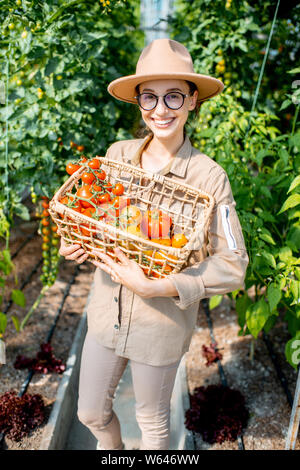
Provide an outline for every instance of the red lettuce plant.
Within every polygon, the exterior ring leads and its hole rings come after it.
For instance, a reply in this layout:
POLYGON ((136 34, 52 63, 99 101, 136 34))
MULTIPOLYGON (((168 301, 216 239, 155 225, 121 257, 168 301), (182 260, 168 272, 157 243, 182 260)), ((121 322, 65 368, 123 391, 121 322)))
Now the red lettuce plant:
POLYGON ((204 441, 211 443, 221 443, 225 441, 235 441, 247 424, 249 417, 249 413, 245 406, 245 400, 242 394, 238 391, 222 385, 210 385, 206 387, 202 386, 194 389, 194 393, 190 398, 191 407, 186 411, 185 420, 185 426, 190 430, 201 434, 204 441))
POLYGON ((41 395, 38 394, 32 395, 24 393, 20 398, 15 391, 11 390, 4 393, 0 398, 0 432, 4 433, 6 436, 13 440, 18 441, 24 437, 32 430, 43 423, 45 416, 45 407, 41 395))
POLYGON ((65 366, 60 359, 55 358, 53 354, 53 349, 50 343, 41 344, 41 349, 37 354, 35 358, 29 358, 22 355, 18 355, 13 366, 17 369, 23 369, 27 368, 36 372, 45 374, 49 372, 63 373, 65 369, 65 366))

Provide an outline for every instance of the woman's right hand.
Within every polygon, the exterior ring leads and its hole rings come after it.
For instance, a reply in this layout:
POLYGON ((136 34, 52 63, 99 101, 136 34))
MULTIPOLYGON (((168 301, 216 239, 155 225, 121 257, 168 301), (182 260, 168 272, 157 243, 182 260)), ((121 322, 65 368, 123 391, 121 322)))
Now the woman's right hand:
POLYGON ((85 252, 83 248, 78 244, 76 244, 68 245, 62 237, 61 240, 59 252, 59 254, 64 257, 68 260, 72 260, 79 264, 83 263, 88 258, 89 254, 85 252))

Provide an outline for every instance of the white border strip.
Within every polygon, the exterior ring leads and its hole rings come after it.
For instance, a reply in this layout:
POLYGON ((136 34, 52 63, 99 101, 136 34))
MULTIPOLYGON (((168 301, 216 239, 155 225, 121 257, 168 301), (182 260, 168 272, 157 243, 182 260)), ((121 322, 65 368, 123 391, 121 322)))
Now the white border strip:
POLYGON ((222 222, 224 231, 228 246, 229 249, 233 250, 237 249, 237 246, 235 238, 232 232, 231 224, 230 223, 229 216, 230 210, 228 205, 220 205, 220 209, 222 218, 222 222))

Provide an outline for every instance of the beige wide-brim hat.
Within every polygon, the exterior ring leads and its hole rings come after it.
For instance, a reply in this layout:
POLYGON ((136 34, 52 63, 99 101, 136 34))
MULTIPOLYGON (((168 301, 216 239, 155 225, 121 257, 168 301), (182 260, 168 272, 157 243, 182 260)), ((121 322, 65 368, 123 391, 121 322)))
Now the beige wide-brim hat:
POLYGON ((108 91, 111 95, 120 100, 131 103, 137 103, 135 96, 137 95, 136 86, 147 81, 159 79, 180 79, 192 82, 197 86, 198 92, 198 102, 204 101, 217 95, 224 89, 224 84, 219 80, 210 76, 195 73, 191 56, 185 46, 178 42, 167 38, 156 39, 143 49, 136 66, 136 73, 133 75, 125 76, 114 80, 108 86, 108 91))

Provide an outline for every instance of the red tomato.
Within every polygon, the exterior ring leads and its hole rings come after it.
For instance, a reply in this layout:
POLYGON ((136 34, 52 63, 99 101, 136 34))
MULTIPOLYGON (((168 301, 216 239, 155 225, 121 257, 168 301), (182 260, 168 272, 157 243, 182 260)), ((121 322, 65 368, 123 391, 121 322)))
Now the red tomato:
POLYGON ((96 183, 95 182, 92 186, 93 190, 97 192, 101 192, 103 189, 104 188, 96 183))
POLYGON ((113 188, 112 184, 109 182, 108 182, 104 184, 103 187, 104 189, 111 192, 113 188))
MULTIPOLYGON (((82 214, 93 219, 95 214, 97 216, 95 220, 99 220, 103 218, 104 217, 104 213, 98 209, 97 209, 93 207, 85 208, 82 212, 82 214)), ((88 226, 90 225, 85 224, 81 224, 81 226, 80 226, 82 234, 86 236, 95 235, 96 226, 94 225, 88 226)))
POLYGON ((123 195, 124 191, 124 187, 122 183, 117 183, 112 190, 113 194, 117 196, 119 196, 123 195))
POLYGON ((130 198, 115 196, 112 200, 112 204, 115 209, 116 209, 116 214, 118 218, 121 210, 125 208, 125 207, 130 205, 130 198))
POLYGON ((140 226, 142 232, 146 235, 151 239, 153 238, 157 239, 162 238, 167 238, 170 232, 172 224, 172 220, 170 216, 158 209, 152 209, 154 210, 149 210, 145 212, 142 218, 140 226))
POLYGON ((88 162, 88 166, 92 169, 99 169, 100 167, 100 162, 97 158, 93 159, 88 162))
POLYGON ((66 205, 68 204, 68 198, 69 197, 65 196, 59 200, 60 203, 66 205))
POLYGON ((97 178, 104 181, 106 177, 106 172, 103 170, 99 171, 101 172, 95 171, 95 176, 96 174, 97 178))
POLYGON ((79 200, 77 200, 72 204, 74 200, 74 196, 69 196, 71 197, 66 196, 61 199, 60 200, 59 202, 70 207, 74 210, 78 212, 81 212, 81 204, 79 200))
MULTIPOLYGON (((82 214, 88 217, 93 218, 93 214, 94 214, 96 209, 94 207, 90 207, 85 209, 82 211, 82 214)), ((89 232, 91 231, 84 228, 82 227, 90 227, 86 224, 81 224, 80 228, 83 235, 88 236, 90 236, 91 235, 89 234, 94 232, 89 232)), ((93 225, 92 228, 95 228, 93 225)))
POLYGON ((92 207, 90 207, 82 210, 82 214, 88 217, 91 217, 92 218, 96 210, 96 208, 92 207))
POLYGON ((77 200, 75 200, 74 196, 69 196, 68 203, 69 207, 70 207, 74 210, 80 213, 82 208, 81 201, 77 200))
POLYGON ((86 185, 79 188, 76 193, 77 197, 81 200, 80 201, 81 204, 83 208, 93 207, 91 203, 90 205, 90 202, 82 200, 81 198, 88 199, 90 199, 90 201, 95 203, 96 202, 94 198, 93 200, 93 195, 90 189, 90 185, 86 185))
POLYGON ((97 197, 97 200, 98 204, 101 204, 109 202, 111 199, 110 194, 108 193, 104 193, 97 197))
POLYGON ((77 171, 80 167, 80 165, 76 164, 74 164, 70 162, 66 166, 66 172, 70 175, 71 175, 77 171))
POLYGON ((81 176, 81 180, 86 184, 91 184, 95 179, 95 177, 92 172, 83 172, 81 176))

